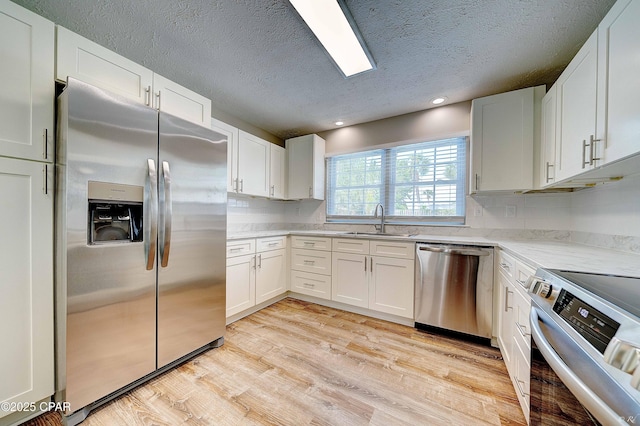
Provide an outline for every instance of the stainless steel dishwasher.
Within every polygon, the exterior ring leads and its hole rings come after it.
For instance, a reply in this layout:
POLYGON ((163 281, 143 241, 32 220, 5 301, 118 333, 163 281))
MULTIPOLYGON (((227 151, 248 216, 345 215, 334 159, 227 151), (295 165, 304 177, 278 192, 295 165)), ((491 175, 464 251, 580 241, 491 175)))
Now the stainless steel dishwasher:
POLYGON ((420 243, 416 245, 418 264, 416 269, 415 292, 415 328, 434 327, 484 338, 491 338, 492 332, 493 290, 493 247, 425 244, 420 243))

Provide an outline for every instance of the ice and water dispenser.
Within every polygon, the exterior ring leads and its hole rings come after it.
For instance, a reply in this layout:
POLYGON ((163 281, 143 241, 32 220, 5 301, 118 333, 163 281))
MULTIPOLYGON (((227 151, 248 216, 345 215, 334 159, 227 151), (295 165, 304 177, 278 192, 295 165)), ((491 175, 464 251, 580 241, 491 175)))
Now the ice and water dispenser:
POLYGON ((97 244, 143 242, 143 204, 144 188, 139 186, 89 181, 88 186, 88 244, 92 245, 97 244))

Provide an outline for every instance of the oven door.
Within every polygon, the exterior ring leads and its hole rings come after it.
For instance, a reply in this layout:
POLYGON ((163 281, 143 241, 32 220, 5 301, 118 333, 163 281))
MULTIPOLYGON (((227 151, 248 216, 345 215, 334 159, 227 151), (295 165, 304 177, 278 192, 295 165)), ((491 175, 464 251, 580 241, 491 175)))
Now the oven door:
POLYGON ((539 352, 538 356, 532 353, 531 385, 531 424, 590 425, 594 424, 617 425, 625 425, 624 416, 616 413, 628 413, 630 401, 628 397, 594 359, 547 313, 532 300, 532 306, 530 314, 531 334, 539 352))

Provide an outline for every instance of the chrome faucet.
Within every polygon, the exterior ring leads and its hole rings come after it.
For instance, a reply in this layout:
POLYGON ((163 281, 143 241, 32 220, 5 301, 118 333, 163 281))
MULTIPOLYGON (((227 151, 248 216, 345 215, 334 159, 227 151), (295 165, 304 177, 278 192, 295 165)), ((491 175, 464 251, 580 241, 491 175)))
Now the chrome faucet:
POLYGON ((375 206, 374 213, 374 218, 378 218, 378 209, 379 207, 381 212, 380 217, 380 223, 379 225, 375 225, 376 231, 377 229, 379 233, 384 233, 385 231, 384 226, 385 228, 384 218, 385 220, 384 211, 384 207, 379 203, 375 206))

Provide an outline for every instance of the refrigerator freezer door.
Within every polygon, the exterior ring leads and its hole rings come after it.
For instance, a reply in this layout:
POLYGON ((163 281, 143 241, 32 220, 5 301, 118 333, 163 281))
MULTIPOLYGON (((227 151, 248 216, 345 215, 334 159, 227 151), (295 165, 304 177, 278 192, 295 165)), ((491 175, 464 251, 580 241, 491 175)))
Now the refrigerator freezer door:
POLYGON ((160 113, 159 130, 159 168, 158 287, 158 369, 223 336, 225 328, 226 248, 226 156, 227 142, 226 137, 213 131, 167 114, 160 113))
MULTIPOLYGON (((154 194, 148 166, 157 159, 157 111, 92 87, 71 78, 60 100, 57 166, 59 181, 57 200, 57 238, 58 243, 57 298, 61 305, 57 322, 58 391, 65 391, 64 400, 70 403, 73 412, 154 371, 156 367, 155 351, 156 305, 156 262, 150 262, 151 269, 147 271, 147 259, 154 243, 151 239, 153 221, 148 218, 153 211, 150 200, 154 194), (113 184, 105 187, 119 188, 130 186, 142 195, 143 241, 92 244, 88 232, 89 226, 89 181, 113 184)), ((113 202, 120 197, 115 191, 112 198, 107 194, 101 195, 105 202, 113 202)))

